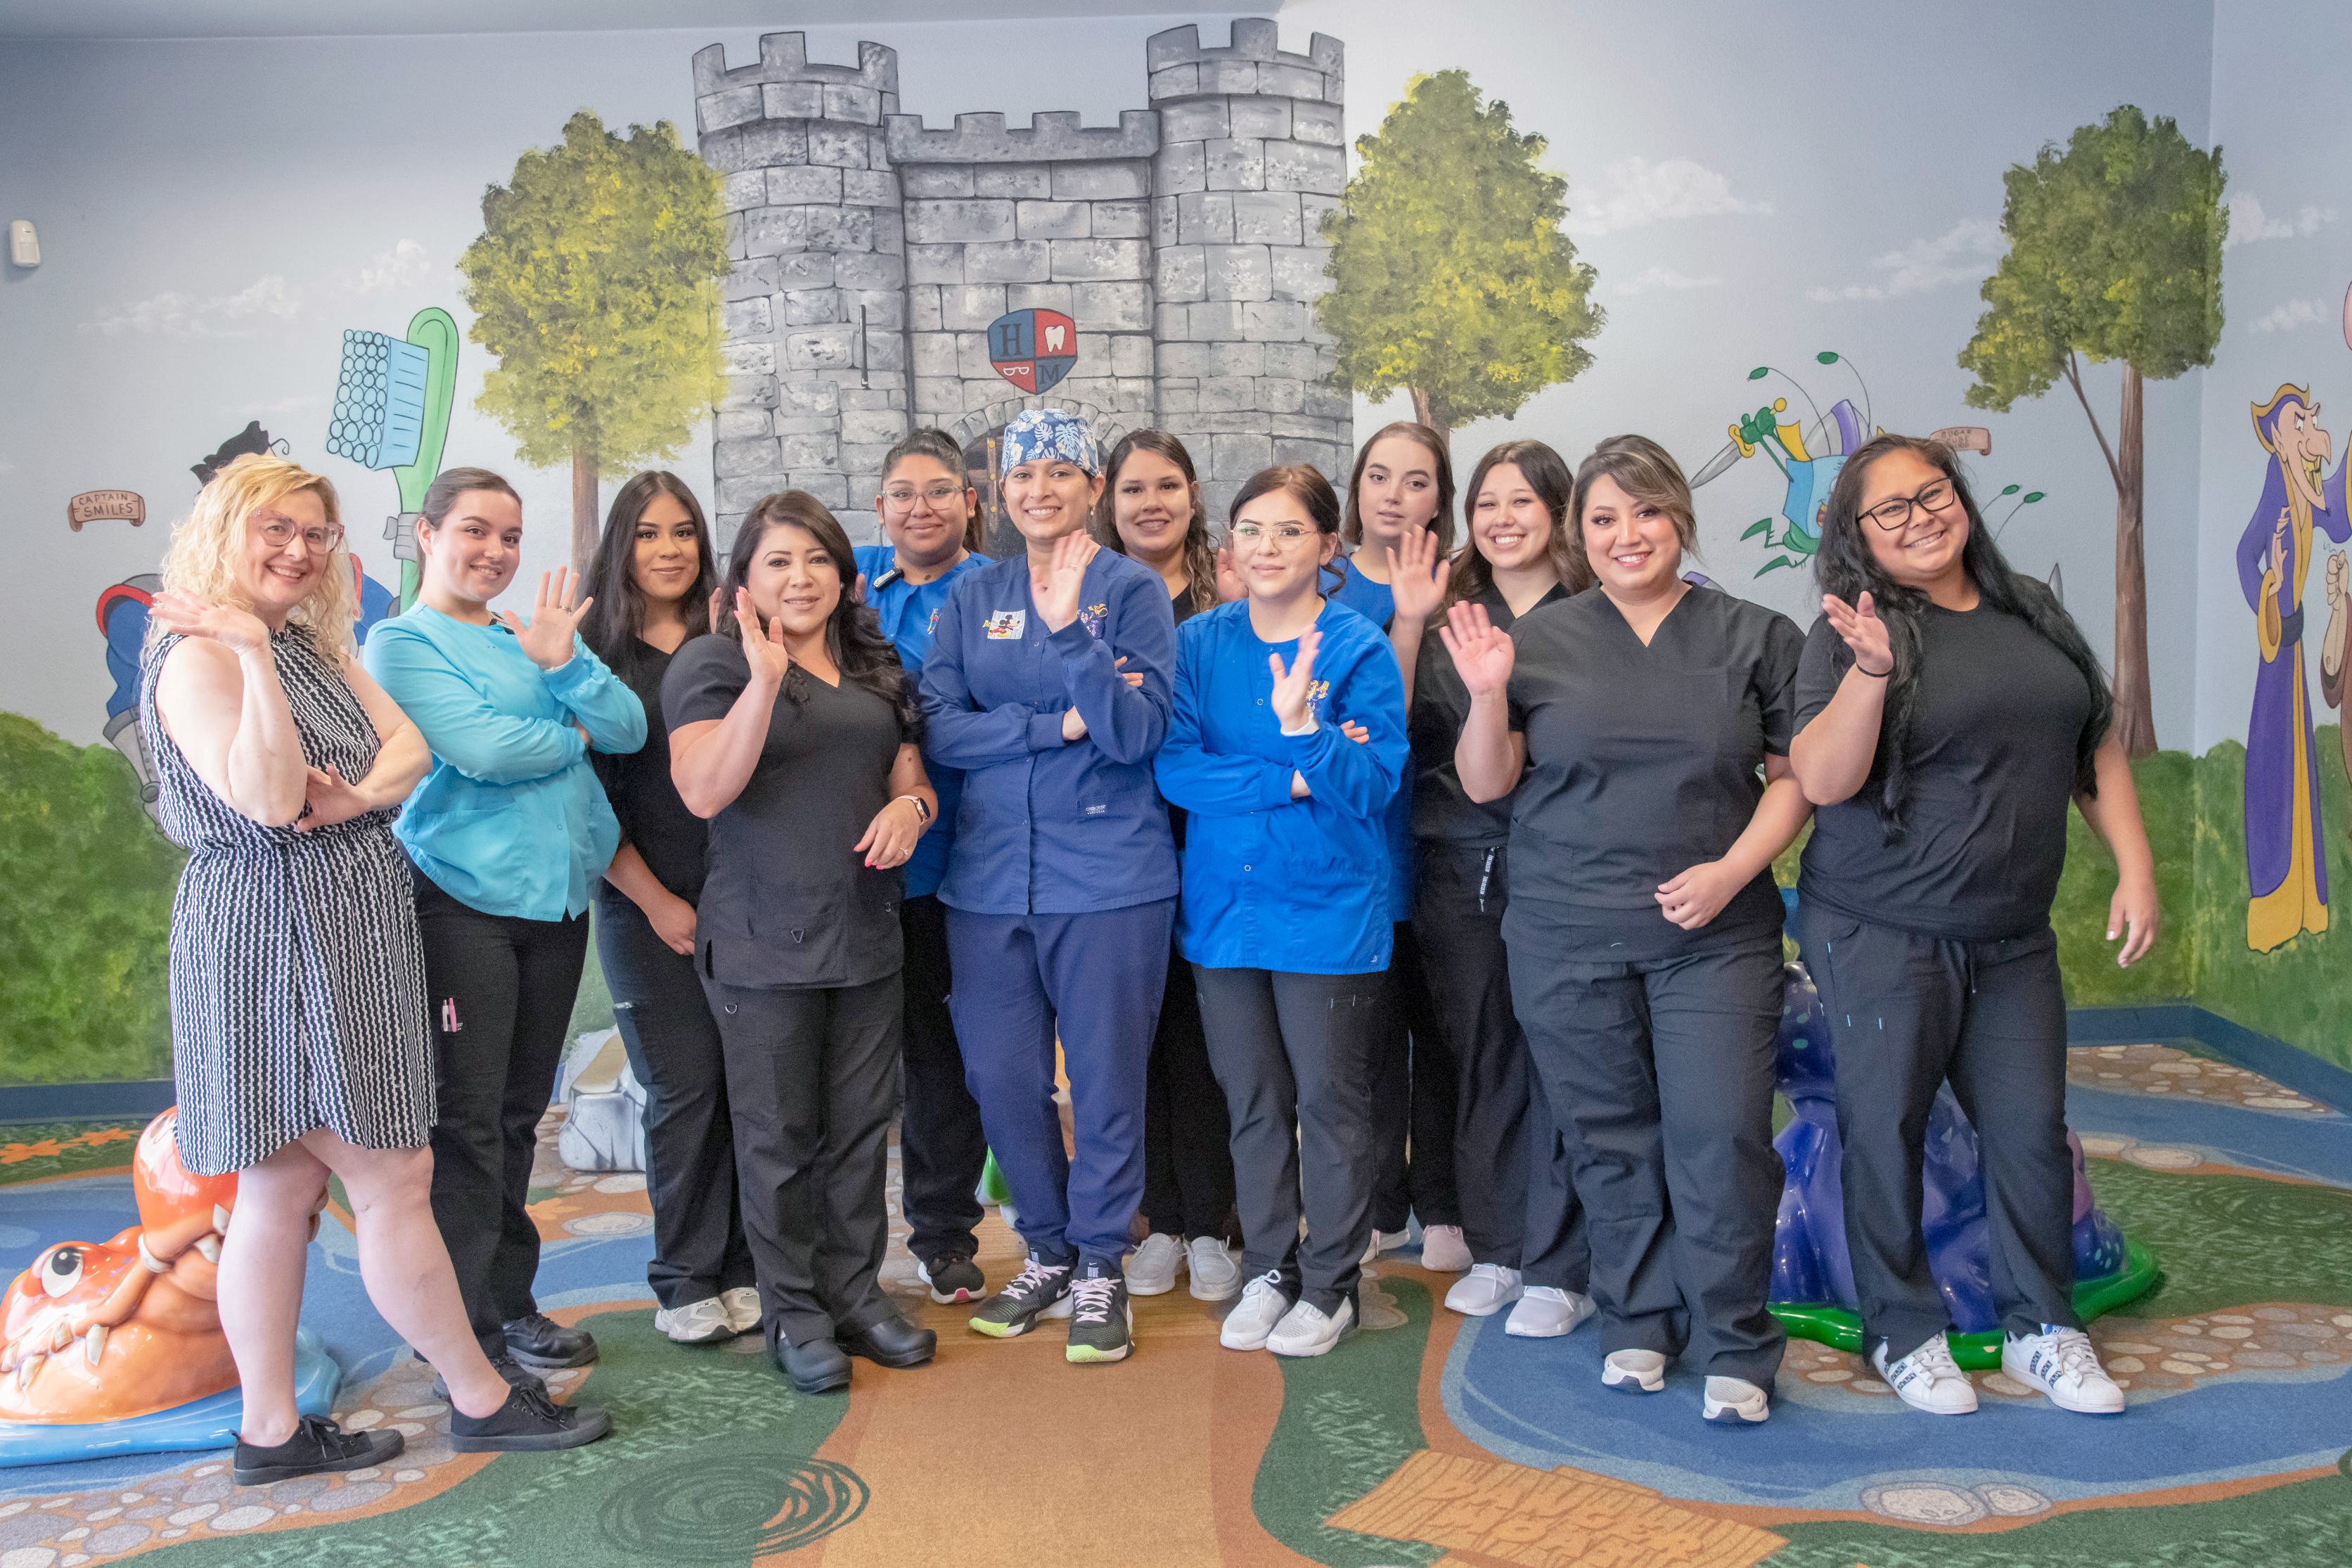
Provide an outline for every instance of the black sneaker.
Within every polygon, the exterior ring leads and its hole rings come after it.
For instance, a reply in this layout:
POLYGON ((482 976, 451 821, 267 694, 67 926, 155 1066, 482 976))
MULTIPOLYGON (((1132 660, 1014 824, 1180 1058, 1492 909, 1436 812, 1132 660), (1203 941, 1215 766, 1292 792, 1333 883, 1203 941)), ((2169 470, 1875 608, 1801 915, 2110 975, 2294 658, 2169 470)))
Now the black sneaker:
POLYGON ((500 1409, 487 1417, 471 1417, 453 1408, 450 1422, 450 1447, 457 1452, 546 1451, 581 1447, 608 1436, 612 1426, 608 1413, 600 1407, 565 1405, 555 1403, 541 1386, 515 1387, 500 1409))
POLYGON ((1019 1273, 1004 1288, 986 1301, 968 1321, 973 1331, 996 1338, 1018 1337, 1034 1330, 1040 1319, 1069 1316, 1072 1266, 1046 1264, 1033 1252, 1019 1273))
POLYGON ((595 1340, 586 1331, 560 1325, 542 1313, 535 1312, 503 1324, 508 1349, 512 1357, 528 1366, 542 1368, 568 1368, 594 1363, 599 1353, 595 1340))
MULTIPOLYGON (((511 1387, 544 1387, 543 1381, 534 1373, 523 1366, 509 1353, 490 1357, 490 1364, 511 1387)), ((450 1398, 446 1378, 436 1371, 431 1384, 432 1394, 438 1399, 447 1403, 450 1398)))
POLYGON ((261 1486, 309 1475, 359 1469, 386 1463, 404 1451, 404 1438, 394 1430, 343 1431, 332 1420, 319 1416, 302 1416, 293 1436, 283 1444, 261 1447, 238 1439, 234 1451, 233 1479, 237 1486, 261 1486))
POLYGON ((1130 1352, 1133 1345, 1131 1310, 1123 1271, 1116 1260, 1085 1258, 1070 1289, 1071 1313, 1066 1357, 1074 1363, 1110 1363, 1124 1360, 1130 1352))
POLYGON ((931 1300, 938 1304, 954 1304, 978 1300, 985 1290, 985 1276, 970 1257, 944 1255, 927 1262, 919 1262, 919 1276, 929 1289, 931 1300))

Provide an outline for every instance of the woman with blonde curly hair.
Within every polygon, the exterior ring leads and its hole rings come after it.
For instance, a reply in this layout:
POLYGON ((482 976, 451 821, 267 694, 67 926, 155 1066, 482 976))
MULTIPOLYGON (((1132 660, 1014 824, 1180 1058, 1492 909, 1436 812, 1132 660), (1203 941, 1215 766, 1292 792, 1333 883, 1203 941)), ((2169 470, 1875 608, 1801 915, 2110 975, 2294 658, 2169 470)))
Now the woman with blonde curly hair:
POLYGON ((142 668, 140 711, 156 762, 160 823, 190 854, 173 905, 170 970, 179 1154, 196 1173, 238 1173, 238 1194, 219 1261, 218 1310, 242 1383, 243 1412, 233 1471, 241 1485, 383 1464, 402 1450, 398 1432, 349 1432, 295 1408, 293 1352, 310 1228, 331 1173, 342 1179, 353 1215, 363 1280, 378 1310, 443 1372, 450 1390, 452 1447, 467 1451, 572 1447, 604 1435, 603 1412, 554 1407, 541 1393, 510 1390, 475 1343, 427 1198, 434 1100, 421 955, 406 861, 390 830, 390 813, 426 769, 426 743, 354 657, 355 574, 330 482, 275 457, 246 456, 217 474, 173 538, 142 668))

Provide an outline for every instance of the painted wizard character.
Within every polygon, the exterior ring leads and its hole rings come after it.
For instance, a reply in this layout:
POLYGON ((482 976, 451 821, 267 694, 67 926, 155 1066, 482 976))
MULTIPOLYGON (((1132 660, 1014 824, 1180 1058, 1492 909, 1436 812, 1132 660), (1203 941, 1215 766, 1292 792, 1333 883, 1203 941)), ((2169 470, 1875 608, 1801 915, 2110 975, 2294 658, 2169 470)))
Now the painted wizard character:
MULTIPOLYGON (((2305 589, 2311 574, 2317 531, 2339 544, 2352 540, 2352 519, 2347 519, 2344 465, 2326 475, 2332 438, 2317 423, 2318 407, 2305 389, 2287 384, 2251 410, 2256 435, 2272 458, 2261 496, 2236 552, 2241 585, 2254 614, 2260 660, 2248 730, 2244 780, 2244 826, 2249 883, 2247 942, 2254 952, 2271 951, 2302 933, 2327 930, 2328 911, 2318 768, 2303 651, 2305 589)), ((2342 569, 2331 562, 2331 581, 2342 569)))

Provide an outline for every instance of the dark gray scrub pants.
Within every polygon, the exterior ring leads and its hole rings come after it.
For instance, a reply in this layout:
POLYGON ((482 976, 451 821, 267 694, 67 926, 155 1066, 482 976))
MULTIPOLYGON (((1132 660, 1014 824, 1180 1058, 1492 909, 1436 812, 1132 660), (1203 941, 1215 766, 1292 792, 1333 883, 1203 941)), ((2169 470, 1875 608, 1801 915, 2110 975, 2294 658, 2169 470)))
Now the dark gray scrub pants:
POLYGON ((901 1027, 901 976, 895 973, 865 984, 840 988, 749 988, 703 981, 721 1037, 746 1236, 755 1262, 770 1349, 858 1332, 897 1314, 877 1279, 889 1237, 886 1195, 888 1129, 896 1108, 901 1027))
POLYGON ((1521 900, 1506 918, 1513 994, 1543 1088, 1569 1142, 1576 1192, 1590 1226, 1591 1293, 1599 1309, 1604 1353, 1633 1348, 1682 1356, 1704 1375, 1738 1377, 1769 1389, 1780 1361, 1785 1335, 1767 1307, 1775 1220, 1784 1172, 1771 1143, 1770 1110, 1783 975, 1778 932, 1730 947, 1646 962, 1592 963, 1572 960, 1521 900))
POLYGON ((1372 1192, 1372 1079, 1385 981, 1382 974, 1328 975, 1193 965, 1193 972, 1211 1062, 1227 1102, 1246 1274, 1278 1273, 1286 1293, 1330 1313, 1352 1298, 1370 1232, 1372 1192))
POLYGON ((1801 904, 1797 926, 1808 968, 1829 1015, 1833 1051, 1846 1230, 1866 1348, 1886 1342, 1891 1363, 1951 1326, 1949 1308, 1932 1275, 1922 1231, 1922 1165, 1928 1117, 1939 1085, 1948 1080, 1976 1131, 1984 1184, 1991 1296, 2007 1333, 2036 1333, 2043 1324, 2080 1327, 2072 1300, 2074 1171, 2065 1120, 2065 1006, 2052 929, 1990 942, 1940 939, 1862 921, 1824 908, 1801 904))

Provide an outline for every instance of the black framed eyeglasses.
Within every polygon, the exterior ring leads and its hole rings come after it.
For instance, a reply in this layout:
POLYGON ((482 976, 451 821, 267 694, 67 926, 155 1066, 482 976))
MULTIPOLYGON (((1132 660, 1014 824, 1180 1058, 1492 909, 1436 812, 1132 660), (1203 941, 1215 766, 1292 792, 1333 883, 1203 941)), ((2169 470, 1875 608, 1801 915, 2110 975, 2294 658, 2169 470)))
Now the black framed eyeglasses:
POLYGON ((1898 531, 1913 521, 1915 508, 1931 514, 1943 512, 1953 504, 1957 491, 1952 479, 1946 478, 1933 482, 1912 496, 1891 499, 1865 510, 1864 515, 1883 531, 1898 531))

